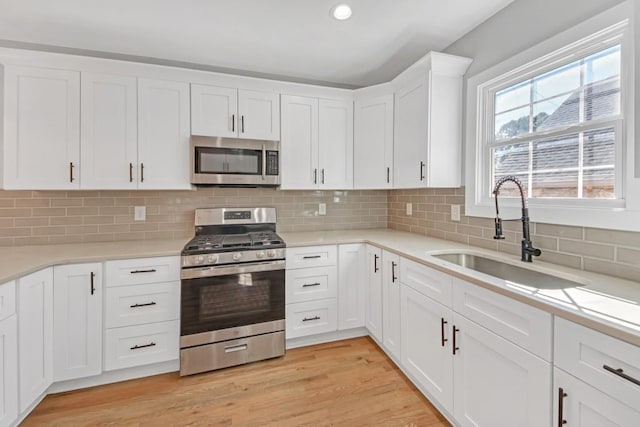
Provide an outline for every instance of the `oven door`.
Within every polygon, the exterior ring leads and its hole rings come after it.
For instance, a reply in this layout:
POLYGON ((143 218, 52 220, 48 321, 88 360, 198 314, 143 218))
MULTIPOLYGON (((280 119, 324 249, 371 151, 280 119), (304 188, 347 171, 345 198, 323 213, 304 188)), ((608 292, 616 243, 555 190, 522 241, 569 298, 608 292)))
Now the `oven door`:
MULTIPOLYGON (((181 291, 181 337, 192 336, 191 339, 180 341, 195 345, 237 337, 237 332, 233 332, 235 328, 261 324, 273 324, 283 325, 285 316, 285 260, 243 264, 231 266, 195 268, 182 270, 181 291), (200 334, 203 342, 192 340, 200 334), (221 331, 217 337, 212 331, 221 331)), ((258 326, 254 326, 258 333, 264 332, 258 326)))

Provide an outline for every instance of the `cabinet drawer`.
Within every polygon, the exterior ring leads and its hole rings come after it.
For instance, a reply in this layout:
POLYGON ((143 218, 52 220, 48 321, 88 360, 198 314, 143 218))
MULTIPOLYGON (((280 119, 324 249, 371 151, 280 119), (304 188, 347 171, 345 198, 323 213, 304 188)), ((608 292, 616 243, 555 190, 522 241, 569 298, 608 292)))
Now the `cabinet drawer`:
POLYGON ((179 355, 179 320, 158 323, 111 329, 106 330, 104 367, 105 371, 120 369, 178 359, 179 355))
POLYGON ((323 267, 303 269, 286 270, 286 303, 293 303, 331 298, 337 297, 337 269, 334 265, 330 267, 323 267))
POLYGON ((286 339, 293 338, 335 331, 337 330, 337 302, 335 298, 325 300, 305 302, 286 305, 286 339))
POLYGON ((461 280, 454 277, 453 282, 453 307, 455 311, 514 343, 546 360, 551 361, 552 351, 551 347, 552 341, 552 315, 548 313, 515 300, 461 280))
POLYGON ((287 269, 293 269, 314 267, 331 266, 337 265, 337 245, 327 245, 325 246, 316 246, 289 248, 286 249, 286 265, 287 269))
POLYGON ((640 380, 640 348, 612 337, 561 318, 555 317, 554 361, 555 365, 581 379, 592 386, 630 406, 636 408, 640 408, 640 385, 634 383, 631 379, 640 380), (605 368, 605 366, 614 370, 622 369, 622 374, 631 377, 627 379, 605 368))
POLYGON ((132 259, 126 260, 109 261, 105 263, 105 268, 106 286, 109 287, 173 281, 180 280, 180 257, 163 257, 132 259))
POLYGON ((128 326, 179 319, 180 307, 180 281, 110 288, 106 290, 106 327, 110 328, 128 326))
POLYGON ((401 257, 400 262, 400 274, 401 282, 411 287, 415 290, 441 303, 448 307, 451 307, 452 301, 452 276, 401 257))
POLYGON ((11 281, 4 284, 0 285, 0 320, 7 318, 15 313, 16 303, 16 298, 15 281, 11 281))

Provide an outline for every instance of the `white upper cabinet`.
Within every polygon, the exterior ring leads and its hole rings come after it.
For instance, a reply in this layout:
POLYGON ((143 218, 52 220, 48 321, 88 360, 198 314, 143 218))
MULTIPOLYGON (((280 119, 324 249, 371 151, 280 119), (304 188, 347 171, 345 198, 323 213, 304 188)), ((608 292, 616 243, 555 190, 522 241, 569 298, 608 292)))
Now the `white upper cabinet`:
POLYGON ((393 93, 371 97, 366 95, 362 98, 355 101, 354 120, 354 189, 378 189, 391 188, 393 184, 393 154, 394 102, 393 93))
POLYGON ((140 78, 138 82, 138 189, 190 189, 189 142, 190 135, 189 126, 189 87, 188 83, 140 78))
POLYGON ((462 77, 471 62, 469 58, 431 52, 413 65, 393 81, 395 103, 394 120, 394 148, 393 152, 394 170, 393 188, 446 187, 457 187, 461 185, 462 77))
POLYGON ((79 189, 80 121, 80 73, 75 71, 19 66, 5 66, 4 71, 4 126, 3 149, 3 189, 79 189))
POLYGON ((305 97, 282 95, 281 189, 347 189, 353 187, 353 102, 344 100, 328 100, 305 97))
POLYGON ((253 91, 231 88, 191 84, 191 134, 196 135, 267 140, 280 140, 280 109, 279 94, 267 92, 253 91))
POLYGON ((135 189, 137 185, 137 81, 137 77, 86 72, 82 74, 81 97, 82 112, 81 117, 82 142, 81 159, 81 188, 102 189, 135 189))

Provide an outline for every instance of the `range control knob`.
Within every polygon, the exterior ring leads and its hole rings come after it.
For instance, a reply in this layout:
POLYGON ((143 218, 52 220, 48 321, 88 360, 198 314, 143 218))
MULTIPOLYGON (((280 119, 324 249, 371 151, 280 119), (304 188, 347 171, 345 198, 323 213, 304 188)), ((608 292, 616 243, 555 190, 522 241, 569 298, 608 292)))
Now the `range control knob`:
POLYGON ((209 255, 207 258, 207 262, 210 264, 214 264, 218 262, 218 255, 209 255))
POLYGON ((236 252, 238 253, 234 253, 232 257, 234 261, 236 261, 242 258, 243 254, 242 252, 236 252))
POLYGON ((195 264, 202 264, 204 261, 204 256, 200 255, 197 255, 194 260, 195 264))
POLYGON ((263 251, 259 251, 257 252, 256 253, 256 258, 260 259, 265 257, 265 252, 263 251))
POLYGON ((270 259, 271 258, 275 257, 276 254, 274 250, 269 250, 267 251, 267 255, 270 259))

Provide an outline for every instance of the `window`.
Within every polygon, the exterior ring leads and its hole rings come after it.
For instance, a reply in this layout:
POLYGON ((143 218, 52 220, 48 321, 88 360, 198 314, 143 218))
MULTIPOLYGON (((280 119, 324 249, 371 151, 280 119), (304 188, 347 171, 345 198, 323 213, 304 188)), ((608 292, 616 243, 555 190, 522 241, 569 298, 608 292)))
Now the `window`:
MULTIPOLYGON (((640 73, 634 71, 634 57, 640 46, 634 46, 632 32, 633 2, 624 2, 504 61, 467 79, 465 187, 465 215, 491 218, 496 215, 492 191, 497 180, 506 175, 516 175, 524 185, 529 204, 531 219, 535 222, 640 231, 640 138, 635 137, 636 100, 634 96, 640 83, 640 73)), ((506 184, 500 191, 501 212, 505 218, 520 216, 520 202, 516 187, 506 184)))
MULTIPOLYGON (((515 175, 522 181, 530 198, 620 199, 620 184, 616 176, 615 152, 621 149, 620 127, 616 125, 621 119, 620 93, 621 89, 621 50, 619 44, 500 89, 490 91, 494 112, 489 116, 493 126, 492 138, 488 138, 487 145, 492 163, 492 188, 499 178, 506 175, 515 175)), ((500 194, 516 196, 515 190, 506 189, 500 194)))

